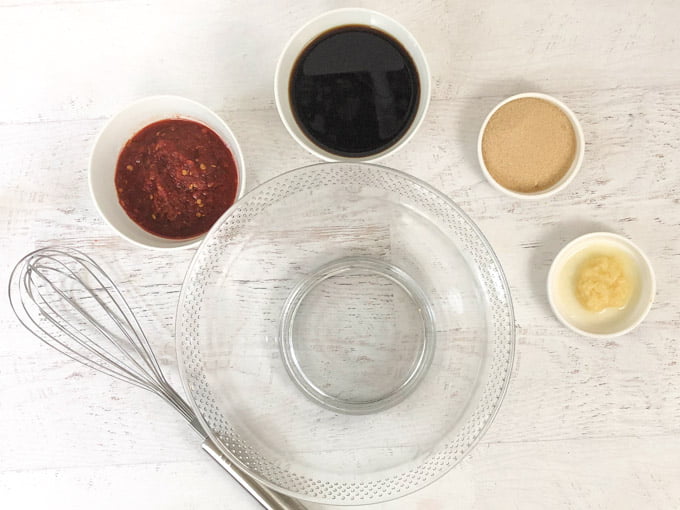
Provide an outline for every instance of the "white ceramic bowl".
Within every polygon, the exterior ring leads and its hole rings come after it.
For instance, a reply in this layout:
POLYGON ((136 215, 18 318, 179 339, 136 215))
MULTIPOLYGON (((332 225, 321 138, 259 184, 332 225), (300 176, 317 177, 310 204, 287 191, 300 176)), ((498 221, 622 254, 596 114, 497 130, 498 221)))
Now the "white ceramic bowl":
POLYGON ((89 185, 92 198, 100 214, 109 225, 124 238, 139 246, 158 249, 177 249, 193 247, 199 244, 205 234, 193 238, 176 240, 156 236, 144 230, 130 218, 120 204, 114 182, 117 161, 124 144, 135 134, 147 125, 160 120, 178 118, 193 120, 208 126, 226 143, 234 158, 238 174, 237 200, 243 195, 245 188, 245 167, 243 158, 238 142, 225 122, 215 113, 206 107, 194 101, 176 96, 163 95, 144 98, 131 104, 114 116, 107 122, 94 143, 89 162, 89 185))
POLYGON ((547 288, 550 305, 557 318, 566 326, 572 330, 582 335, 596 338, 609 338, 623 335, 631 331, 641 323, 648 313, 653 302, 656 291, 656 284, 654 272, 649 260, 639 247, 626 238, 616 234, 605 232, 597 232, 584 235, 573 240, 560 251, 552 263, 547 280, 547 288), (560 290, 560 276, 569 260, 583 250, 597 245, 622 251, 630 256, 638 272, 638 289, 625 309, 599 321, 579 319, 575 314, 569 312, 570 306, 564 292, 560 290))
POLYGON ((551 96, 540 93, 522 93, 507 98, 495 106, 487 116, 482 125, 478 136, 477 151, 479 163, 486 179, 496 189, 512 197, 522 199, 540 199, 552 196, 568 186, 580 169, 583 161, 585 142, 582 128, 574 113, 562 102, 551 96), (560 180, 548 189, 532 193, 524 193, 511 190, 501 185, 495 180, 486 167, 482 151, 482 139, 488 123, 491 118, 501 107, 510 102, 521 98, 533 98, 545 100, 561 109, 567 116, 571 122, 576 138, 576 147, 574 159, 570 168, 560 180))
POLYGON ((414 37, 398 22, 378 12, 361 8, 343 8, 324 13, 308 22, 293 35, 284 48, 279 58, 274 79, 275 100, 281 120, 293 138, 305 149, 325 161, 375 161, 392 154, 406 144, 414 135, 424 120, 429 104, 431 92, 431 82, 429 68, 424 52, 414 37), (298 57, 308 44, 328 30, 345 25, 361 25, 370 27, 388 34, 401 43, 414 61, 420 81, 420 97, 415 116, 409 128, 398 141, 382 152, 363 157, 343 157, 325 150, 317 145, 304 134, 294 118, 289 99, 289 86, 291 71, 298 57))

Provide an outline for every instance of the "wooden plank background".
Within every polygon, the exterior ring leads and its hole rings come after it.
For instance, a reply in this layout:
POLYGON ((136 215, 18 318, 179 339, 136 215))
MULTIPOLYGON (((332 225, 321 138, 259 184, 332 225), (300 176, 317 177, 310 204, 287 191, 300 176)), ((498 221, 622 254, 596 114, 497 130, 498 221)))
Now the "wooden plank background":
MULTIPOLYGON (((448 194, 479 224, 503 263, 513 293, 518 330, 517 353, 509 393, 492 427, 472 454, 442 479, 416 494, 368 509, 599 509, 680 508, 680 367, 678 363, 680 211, 680 4, 674 0, 392 1, 353 2, 392 15, 412 31, 428 55, 433 79, 433 100, 423 127, 406 147, 383 163, 416 175, 448 194), (547 305, 545 280, 552 257, 571 238, 593 230, 608 230, 630 237, 644 249, 654 264, 658 281, 657 299, 646 321, 632 333, 610 342, 579 337, 560 326, 547 305), (567 103, 581 120, 587 142, 583 169, 568 189, 547 201, 522 202, 500 195, 485 182, 476 162, 476 134, 488 110, 503 97, 526 91, 548 92, 567 103)), ((284 171, 317 161, 292 141, 279 120, 273 101, 273 77, 277 56, 289 36, 312 15, 349 4, 340 1, 182 0, 0 0, 0 272, 5 283, 16 260, 32 249, 56 243, 83 248, 103 264, 128 296, 173 384, 179 385, 174 343, 174 316, 178 295, 192 252, 162 253, 139 249, 118 238, 98 216, 87 190, 87 161, 93 140, 107 118, 134 99, 168 92, 196 99, 223 115, 239 139, 246 159, 249 189, 284 171)), ((16 323, 3 292, 0 301, 0 498, 3 508, 60 508, 257 509, 257 505, 199 449, 197 438, 171 410, 152 396, 70 363, 40 344, 16 323)))

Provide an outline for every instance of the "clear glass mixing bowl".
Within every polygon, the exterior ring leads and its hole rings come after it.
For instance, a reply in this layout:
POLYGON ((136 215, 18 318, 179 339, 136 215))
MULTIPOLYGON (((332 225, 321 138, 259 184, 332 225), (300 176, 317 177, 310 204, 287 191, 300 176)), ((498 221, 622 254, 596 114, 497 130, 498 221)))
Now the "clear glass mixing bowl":
POLYGON ((509 379, 514 351, 514 321, 510 294, 501 266, 479 229, 450 199, 416 178, 382 166, 353 163, 326 163, 298 169, 275 178, 246 195, 214 226, 194 256, 182 289, 177 316, 177 343, 183 381, 195 409, 214 440, 235 463, 272 488, 303 499, 332 504, 364 504, 388 500, 416 490, 443 475, 469 452, 489 425, 499 407, 509 379))

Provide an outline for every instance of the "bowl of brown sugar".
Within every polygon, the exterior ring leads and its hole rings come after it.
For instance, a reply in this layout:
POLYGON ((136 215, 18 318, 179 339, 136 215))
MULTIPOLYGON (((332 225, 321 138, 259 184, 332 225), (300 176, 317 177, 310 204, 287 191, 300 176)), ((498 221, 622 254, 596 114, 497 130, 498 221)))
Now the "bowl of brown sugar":
POLYGON ((495 107, 486 118, 481 128, 478 140, 478 157, 483 173, 491 185, 506 194, 516 198, 535 199, 548 197, 563 189, 571 182, 581 166, 584 152, 584 136, 580 125, 574 113, 560 101, 548 95, 539 93, 524 93, 507 98, 495 107))

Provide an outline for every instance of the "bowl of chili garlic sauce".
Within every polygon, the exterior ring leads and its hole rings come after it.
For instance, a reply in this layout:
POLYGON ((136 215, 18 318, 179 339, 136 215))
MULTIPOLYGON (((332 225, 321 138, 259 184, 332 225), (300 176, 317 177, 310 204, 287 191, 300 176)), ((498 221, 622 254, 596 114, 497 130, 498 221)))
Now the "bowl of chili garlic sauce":
POLYGON ((245 169, 242 155, 236 139, 224 121, 209 109, 193 101, 175 96, 154 96, 133 103, 110 120, 99 135, 91 154, 89 176, 91 194, 100 214, 121 236, 137 245, 161 249, 175 249, 195 246, 223 213, 244 193, 245 169))

